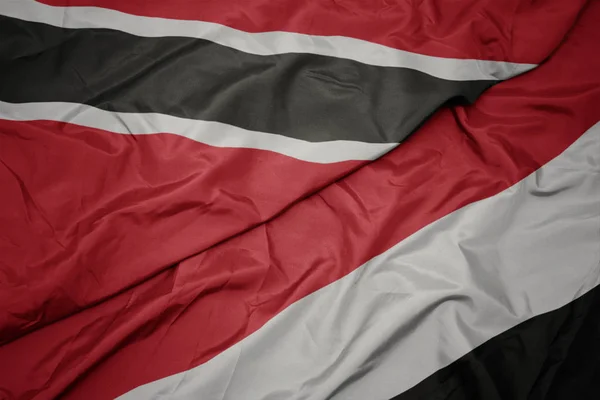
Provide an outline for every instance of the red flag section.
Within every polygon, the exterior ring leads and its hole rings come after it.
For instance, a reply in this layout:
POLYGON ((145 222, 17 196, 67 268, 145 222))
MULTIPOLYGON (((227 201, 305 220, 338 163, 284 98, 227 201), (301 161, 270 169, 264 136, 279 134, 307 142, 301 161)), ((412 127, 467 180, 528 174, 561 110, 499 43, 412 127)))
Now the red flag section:
POLYGON ((565 1, 561 0, 550 0, 539 2, 516 0, 467 0, 455 1, 435 0, 415 1, 393 0, 316 0, 300 2, 293 0, 207 0, 203 1, 183 0, 172 0, 167 2, 159 0, 38 0, 43 3, 56 6, 92 6, 108 8, 142 16, 214 22, 249 32, 283 31, 326 36, 340 35, 368 41, 403 50, 440 57, 536 63, 543 61, 547 56, 562 40, 566 32, 570 29, 586 1, 582 0, 565 1))
POLYGON ((272 217, 293 202, 358 167, 362 162, 354 161, 325 164, 305 162, 273 152, 250 149, 217 148, 170 134, 124 135, 53 121, 35 121, 21 122, 0 120, 3 200, 4 207, 0 213, 5 230, 1 247, 4 279, 0 300, 4 307, 0 323, 1 341, 7 342, 25 333, 31 325, 50 321, 97 302, 140 282, 190 256, 272 217))

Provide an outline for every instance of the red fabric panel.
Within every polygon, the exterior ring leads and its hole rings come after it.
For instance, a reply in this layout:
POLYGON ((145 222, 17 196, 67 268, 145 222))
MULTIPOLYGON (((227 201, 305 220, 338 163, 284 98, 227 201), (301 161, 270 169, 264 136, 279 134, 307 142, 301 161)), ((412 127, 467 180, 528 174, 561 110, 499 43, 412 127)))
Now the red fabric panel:
POLYGON ((523 0, 427 0, 417 1, 395 0, 317 0, 304 1, 292 0, 119 0, 38 0, 43 3, 60 6, 95 6, 113 9, 132 14, 164 18, 215 22, 248 32, 285 31, 318 35, 342 35, 385 45, 390 47, 433 56, 533 63, 540 63, 556 48, 587 0, 545 0, 541 1, 523 0))
MULTIPOLYGON (((600 89, 600 55, 596 50, 600 32, 596 27, 600 12, 600 3, 594 3, 584 15, 572 35, 547 64, 532 72, 494 87, 473 106, 456 108, 439 113, 408 141, 393 152, 294 206, 277 218, 182 262, 103 302, 0 347, 0 359, 12 361, 0 364, 0 388, 9 396, 46 399, 65 393, 65 398, 105 399, 114 397, 136 386, 198 365, 250 334, 291 303, 338 279, 417 230, 460 207, 504 190, 559 154, 599 119, 600 89)), ((202 240, 200 236, 186 240, 202 240)))
POLYGON ((0 255, 0 343, 6 342, 36 328, 84 308, 140 282, 186 258, 271 217, 298 199, 364 163, 356 161, 317 165, 272 152, 252 149, 216 148, 171 134, 124 135, 52 121, 20 122, 0 120, 0 255))

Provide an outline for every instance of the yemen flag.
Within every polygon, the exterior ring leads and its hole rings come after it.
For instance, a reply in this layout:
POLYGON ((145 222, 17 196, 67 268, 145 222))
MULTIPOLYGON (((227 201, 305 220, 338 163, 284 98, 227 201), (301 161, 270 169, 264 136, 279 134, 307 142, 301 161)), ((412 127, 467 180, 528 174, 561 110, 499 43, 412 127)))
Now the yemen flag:
POLYGON ((600 213, 600 2, 579 0, 310 0, 0 0, 0 399, 360 399, 491 399, 596 399, 600 394, 600 213))

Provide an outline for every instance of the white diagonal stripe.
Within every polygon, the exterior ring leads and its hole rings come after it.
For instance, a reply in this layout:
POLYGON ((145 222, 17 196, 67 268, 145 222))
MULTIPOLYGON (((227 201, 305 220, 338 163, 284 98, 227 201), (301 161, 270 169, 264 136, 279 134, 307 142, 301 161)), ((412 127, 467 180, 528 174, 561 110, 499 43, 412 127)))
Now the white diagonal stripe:
POLYGON ((224 123, 181 118, 157 113, 126 113, 106 111, 82 104, 58 102, 14 104, 0 101, 0 119, 19 121, 48 120, 65 122, 108 131, 119 134, 146 134, 169 133, 181 136, 216 147, 247 148, 272 151, 305 161, 324 164, 352 160, 374 160, 398 145, 396 143, 368 143, 344 140, 321 142, 310 142, 275 134, 247 130, 224 123))
POLYGON ((94 7, 59 7, 46 5, 32 0, 1 0, 0 5, 0 14, 24 20, 43 23, 59 27, 79 29, 86 28, 105 28, 117 30, 144 37, 154 37, 175 36, 200 38, 248 53, 260 55, 269 55, 287 53, 308 53, 350 59, 371 65, 389 67, 402 67, 420 71, 439 78, 456 81, 477 80, 504 80, 532 69, 537 65, 530 64, 471 59, 460 59, 436 57, 405 51, 358 39, 341 36, 324 36, 276 31, 259 33, 249 33, 212 22, 174 20, 161 18, 136 16, 113 10, 94 7))

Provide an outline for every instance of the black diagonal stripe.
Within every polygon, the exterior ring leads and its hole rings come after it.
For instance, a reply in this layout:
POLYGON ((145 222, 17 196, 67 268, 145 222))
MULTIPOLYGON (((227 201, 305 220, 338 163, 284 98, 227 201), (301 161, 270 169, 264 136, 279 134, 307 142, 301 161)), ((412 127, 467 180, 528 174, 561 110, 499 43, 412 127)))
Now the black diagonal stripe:
POLYGON ((0 16, 0 100, 15 103, 61 101, 87 104, 111 111, 130 112, 156 112, 187 118, 217 121, 252 130, 279 134, 310 141, 351 140, 370 142, 397 142, 403 139, 439 107, 449 101, 461 100, 472 101, 494 82, 490 81, 451 81, 438 78, 410 69, 372 66, 345 59, 307 54, 253 55, 200 39, 173 37, 145 38, 107 29, 66 29, 0 16))
POLYGON ((453 363, 430 376, 411 389, 397 396, 392 400, 589 400, 600 398, 600 288, 596 288, 562 308, 535 317, 493 338, 453 363))

